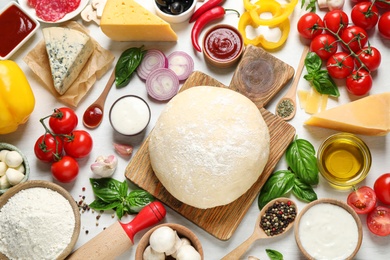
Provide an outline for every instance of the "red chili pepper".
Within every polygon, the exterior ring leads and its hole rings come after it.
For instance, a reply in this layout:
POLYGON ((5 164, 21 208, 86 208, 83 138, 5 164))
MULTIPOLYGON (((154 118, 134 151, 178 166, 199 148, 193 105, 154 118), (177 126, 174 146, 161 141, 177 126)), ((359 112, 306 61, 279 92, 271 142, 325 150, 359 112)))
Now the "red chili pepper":
POLYGON ((198 38, 202 30, 205 26, 205 25, 214 20, 221 18, 225 15, 226 11, 233 11, 237 13, 239 17, 240 16, 239 12, 233 9, 224 9, 224 8, 220 6, 216 6, 202 14, 196 21, 192 29, 191 34, 191 38, 193 46, 198 52, 201 52, 201 47, 200 47, 198 42, 198 38))
POLYGON ((191 17, 189 21, 189 23, 191 23, 198 19, 202 14, 214 7, 222 3, 225 0, 209 0, 204 4, 198 9, 197 9, 191 17))

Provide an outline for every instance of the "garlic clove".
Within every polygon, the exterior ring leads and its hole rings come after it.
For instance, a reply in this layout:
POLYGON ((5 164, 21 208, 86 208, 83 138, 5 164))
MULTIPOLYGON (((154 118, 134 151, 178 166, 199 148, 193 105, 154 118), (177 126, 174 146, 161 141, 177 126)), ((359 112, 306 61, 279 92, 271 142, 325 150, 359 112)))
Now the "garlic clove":
POLYGON ((90 165, 90 167, 93 173, 98 175, 102 177, 108 177, 112 176, 116 169, 118 162, 117 158, 113 155, 110 155, 106 157, 102 156, 98 156, 94 163, 90 165))
POLYGON ((114 150, 115 148, 116 152, 122 156, 131 156, 131 155, 133 151, 133 147, 129 145, 119 144, 117 143, 112 144, 114 145, 114 150))

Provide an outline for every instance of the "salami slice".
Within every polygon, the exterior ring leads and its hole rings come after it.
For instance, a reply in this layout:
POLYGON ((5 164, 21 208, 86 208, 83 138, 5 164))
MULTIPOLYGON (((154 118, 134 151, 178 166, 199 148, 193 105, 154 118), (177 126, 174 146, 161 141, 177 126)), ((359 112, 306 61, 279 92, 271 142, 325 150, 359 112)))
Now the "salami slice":
POLYGON ((37 4, 37 1, 39 0, 28 0, 27 2, 28 6, 33 7, 31 8, 35 8, 37 4))
POLYGON ((70 1, 65 1, 66 3, 66 8, 65 8, 68 13, 72 12, 78 8, 80 4, 81 0, 68 0, 70 1))
POLYGON ((37 16, 42 19, 42 20, 47 21, 55 22, 61 19, 67 14, 66 7, 66 0, 39 0, 36 5, 35 7, 37 16))

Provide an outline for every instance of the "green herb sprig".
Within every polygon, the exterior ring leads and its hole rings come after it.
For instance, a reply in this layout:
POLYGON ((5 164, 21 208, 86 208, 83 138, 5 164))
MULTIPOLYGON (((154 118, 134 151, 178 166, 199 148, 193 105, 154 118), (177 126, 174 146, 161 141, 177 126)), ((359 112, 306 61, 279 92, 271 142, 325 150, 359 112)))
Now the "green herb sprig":
POLYGON ((333 79, 330 76, 327 70, 321 69, 322 65, 322 61, 320 57, 314 52, 309 52, 305 59, 305 66, 308 74, 304 75, 304 78, 311 83, 311 84, 320 94, 324 94, 336 97, 340 96, 339 90, 333 79))
POLYGON ((302 0, 301 4, 301 8, 302 10, 305 5, 306 5, 305 10, 310 12, 314 12, 315 14, 316 10, 316 2, 318 1, 314 0, 308 0, 307 4, 306 1, 307 0, 302 0))
POLYGON ((275 250, 271 249, 267 249, 265 250, 268 256, 271 260, 282 260, 284 259, 282 254, 279 252, 275 250))
POLYGON ((122 182, 112 178, 99 178, 101 179, 90 178, 90 182, 92 186, 93 191, 96 198, 89 206, 95 210, 115 210, 117 216, 120 220, 125 214, 137 214, 142 208, 150 203, 156 199, 153 196, 147 192, 143 190, 133 190, 129 192, 128 182, 125 180, 122 182))
POLYGON ((289 169, 287 170, 280 170, 273 173, 268 179, 261 189, 258 199, 258 205, 261 210, 269 201, 291 192, 299 199, 306 202, 310 202, 316 200, 317 196, 312 186, 318 184, 319 180, 319 171, 317 165, 314 146, 309 141, 302 139, 297 139, 297 136, 286 150, 285 156, 289 169))
POLYGON ((141 62, 143 58, 146 51, 146 50, 143 49, 143 46, 139 47, 133 47, 126 50, 122 53, 115 67, 115 83, 117 88, 120 88, 125 86, 128 84, 133 73, 137 68, 141 62))

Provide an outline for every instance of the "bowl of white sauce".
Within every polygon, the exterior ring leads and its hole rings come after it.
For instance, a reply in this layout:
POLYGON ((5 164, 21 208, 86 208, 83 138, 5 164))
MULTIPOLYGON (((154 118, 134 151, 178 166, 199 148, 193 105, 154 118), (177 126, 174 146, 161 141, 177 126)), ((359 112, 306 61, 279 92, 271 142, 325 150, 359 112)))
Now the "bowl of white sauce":
POLYGON ((127 95, 121 97, 114 102, 110 110, 109 115, 110 123, 114 130, 119 133, 123 135, 129 136, 133 136, 138 134, 145 130, 149 123, 150 122, 151 114, 150 108, 146 101, 140 97, 133 95, 127 95))
POLYGON ((308 259, 324 260, 325 259, 340 260, 353 259, 359 250, 362 242, 362 225, 359 217, 352 208, 345 203, 334 199, 321 199, 310 203, 301 211, 297 218, 295 228, 294 226, 295 239, 298 246, 303 255, 308 259))

